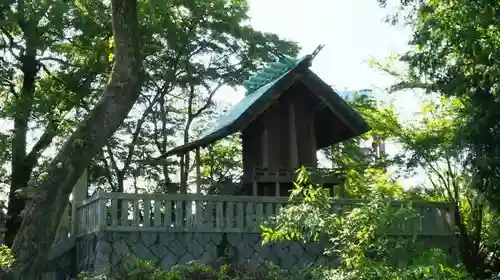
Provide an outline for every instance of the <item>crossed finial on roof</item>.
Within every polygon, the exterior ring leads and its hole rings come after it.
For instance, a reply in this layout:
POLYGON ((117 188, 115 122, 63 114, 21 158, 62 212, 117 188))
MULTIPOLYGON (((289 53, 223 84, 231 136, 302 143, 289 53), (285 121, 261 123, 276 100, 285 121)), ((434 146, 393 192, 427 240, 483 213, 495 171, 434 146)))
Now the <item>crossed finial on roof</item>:
POLYGON ((323 49, 325 45, 323 44, 322 44, 318 45, 318 46, 311 55, 312 59, 313 58, 323 49))

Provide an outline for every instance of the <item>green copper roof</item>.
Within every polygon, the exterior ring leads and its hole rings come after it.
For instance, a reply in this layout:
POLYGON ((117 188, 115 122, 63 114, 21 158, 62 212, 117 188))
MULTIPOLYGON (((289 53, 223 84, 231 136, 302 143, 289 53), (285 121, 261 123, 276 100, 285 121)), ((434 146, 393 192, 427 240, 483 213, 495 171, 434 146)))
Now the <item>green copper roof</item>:
POLYGON ((244 86, 247 91, 243 100, 238 103, 222 116, 196 140, 190 143, 175 148, 169 151, 160 157, 173 155, 185 151, 191 150, 198 146, 204 146, 220 139, 238 130, 236 122, 244 115, 248 113, 252 108, 261 106, 261 103, 265 103, 266 99, 266 94, 272 92, 274 88, 288 87, 293 80, 288 74, 296 69, 302 68, 307 69, 310 65, 312 58, 309 54, 300 59, 286 58, 271 64, 248 80, 244 82, 244 86))
POLYGON ((220 118, 197 139, 189 143, 175 148, 159 157, 167 157, 172 155, 185 153, 198 147, 206 146, 233 133, 243 129, 274 100, 275 100, 292 85, 299 79, 307 84, 313 84, 320 91, 325 98, 324 102, 326 102, 341 116, 351 125, 346 128, 351 130, 339 139, 332 139, 335 141, 340 141, 360 135, 370 129, 361 116, 350 107, 335 91, 312 72, 309 68, 314 57, 321 48, 321 46, 312 54, 299 59, 287 57, 283 57, 279 61, 272 63, 257 73, 243 84, 246 90, 245 97, 220 118))
POLYGON ((274 63, 262 70, 253 77, 244 82, 244 86, 247 90, 245 98, 234 106, 225 114, 218 119, 215 124, 205 131, 200 138, 206 137, 231 124, 239 117, 267 92, 284 76, 301 62, 307 58, 305 57, 301 59, 295 59, 287 58, 274 63))
POLYGON ((296 66, 299 59, 287 57, 282 57, 279 61, 272 63, 244 82, 243 85, 247 91, 246 94, 250 94, 266 85, 272 81, 275 80, 296 66))

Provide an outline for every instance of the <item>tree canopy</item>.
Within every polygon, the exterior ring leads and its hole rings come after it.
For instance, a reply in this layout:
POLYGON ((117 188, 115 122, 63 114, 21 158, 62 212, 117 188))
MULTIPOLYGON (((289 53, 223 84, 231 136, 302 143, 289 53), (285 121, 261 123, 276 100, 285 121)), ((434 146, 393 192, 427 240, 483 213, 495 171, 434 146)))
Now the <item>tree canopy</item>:
MULTIPOLYGON (((499 205, 500 197, 498 175, 500 170, 498 125, 500 121, 498 110, 500 104, 497 95, 498 87, 498 64, 499 48, 498 35, 500 24, 498 20, 499 6, 497 1, 401 1, 407 16, 401 20, 412 28, 411 51, 401 56, 401 61, 410 67, 401 84, 403 88, 419 88, 429 93, 434 92, 453 99, 461 105, 456 117, 461 119, 461 123, 453 137, 454 144, 467 153, 466 163, 474 173, 474 187, 484 193, 492 205, 499 205)), ((379 3, 386 4, 386 0, 379 3)))
MULTIPOLYGON (((139 0, 85 1, 12 0, 0 4, 0 122, 10 128, 0 131, 0 190, 8 200, 6 244, 12 249, 16 260, 12 271, 25 274, 24 279, 35 279, 53 239, 58 225, 68 206, 71 189, 84 170, 88 169, 92 191, 99 189, 116 192, 144 192, 187 193, 194 169, 193 159, 189 154, 177 159, 154 162, 150 160, 179 144, 185 144, 197 136, 228 107, 215 99, 216 93, 235 91, 258 69, 283 55, 298 56, 300 46, 275 34, 258 31, 249 24, 249 3, 241 0, 143 1, 139 0), (20 214, 26 206, 25 192, 33 188, 37 195, 25 216, 20 214)), ((400 80, 387 91, 395 93, 415 89, 421 91, 422 113, 409 123, 403 123, 393 105, 368 96, 356 95, 349 102, 366 120, 372 129, 368 134, 321 150, 328 164, 343 171, 345 180, 338 198, 363 198, 371 201, 350 217, 359 218, 358 223, 333 219, 328 212, 316 212, 333 227, 320 229, 323 234, 339 234, 346 238, 341 245, 344 251, 363 254, 344 258, 346 267, 360 269, 373 276, 374 270, 394 269, 387 265, 369 266, 360 256, 375 248, 387 253, 383 240, 349 239, 349 233, 373 231, 370 221, 382 221, 384 217, 370 212, 370 207, 383 209, 380 198, 432 200, 452 203, 455 207, 456 232, 460 246, 460 260, 464 271, 480 280, 500 272, 499 240, 500 170, 500 101, 498 97, 500 5, 495 1, 438 1, 402 0, 400 14, 389 18, 393 24, 405 23, 413 30, 409 53, 400 54, 398 62, 406 66, 403 72, 396 74, 392 65, 375 64, 382 70, 396 75, 400 80), (400 148, 396 152, 374 151, 371 147, 383 142, 400 148), (417 186, 403 180, 416 174, 426 179, 417 186), (347 243, 346 239, 364 242, 360 248, 347 243)), ((241 174, 241 143, 237 134, 212 145, 201 153, 203 191, 209 194, 231 194, 241 174)), ((282 226, 295 236, 302 234, 294 229, 308 223, 308 211, 294 217, 299 208, 292 208, 281 216, 282 226)), ((312 198, 306 208, 323 206, 312 198)), ((310 186, 308 190, 322 192, 321 188, 310 186)), ((396 275, 403 271, 393 270, 386 275, 396 275)), ((309 236, 318 229, 309 228, 309 236)), ((383 6, 387 1, 377 0, 383 6)))

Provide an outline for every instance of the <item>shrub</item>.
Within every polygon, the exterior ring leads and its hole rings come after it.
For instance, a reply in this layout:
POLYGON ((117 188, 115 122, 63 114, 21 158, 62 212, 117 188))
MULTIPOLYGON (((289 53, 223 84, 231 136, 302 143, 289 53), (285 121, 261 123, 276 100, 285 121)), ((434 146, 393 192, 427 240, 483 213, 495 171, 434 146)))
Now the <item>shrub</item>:
POLYGON ((11 267, 11 266, 14 262, 14 259, 9 248, 8 247, 4 245, 0 245, 0 270, 6 270, 11 267))
POLYGON ((114 269, 112 277, 106 277, 101 275, 97 276, 93 276, 86 274, 81 274, 78 280, 110 280, 114 279, 135 280, 252 280, 256 279, 263 280, 290 280, 292 279, 284 275, 278 267, 270 263, 263 263, 259 269, 248 269, 244 264, 229 264, 221 265, 218 269, 193 261, 187 263, 182 265, 176 265, 167 271, 156 268, 152 262, 138 259, 129 256, 120 264, 114 269))
POLYGON ((328 255, 335 255, 340 261, 340 266, 335 269, 315 268, 312 273, 316 279, 374 279, 391 280, 442 279, 453 280, 466 279, 466 275, 461 267, 453 265, 445 254, 439 249, 427 250, 414 238, 406 238, 389 235, 393 225, 405 220, 409 226, 418 215, 412 210, 411 205, 407 205, 396 210, 391 206, 391 202, 385 200, 380 196, 359 205, 343 215, 336 215, 332 214, 331 200, 326 189, 308 183, 308 173, 303 168, 299 173, 298 179, 290 198, 290 204, 282 209, 281 213, 262 226, 263 231, 264 243, 268 242, 295 239, 305 242, 316 242, 320 239, 329 241, 330 246, 324 253, 328 255))

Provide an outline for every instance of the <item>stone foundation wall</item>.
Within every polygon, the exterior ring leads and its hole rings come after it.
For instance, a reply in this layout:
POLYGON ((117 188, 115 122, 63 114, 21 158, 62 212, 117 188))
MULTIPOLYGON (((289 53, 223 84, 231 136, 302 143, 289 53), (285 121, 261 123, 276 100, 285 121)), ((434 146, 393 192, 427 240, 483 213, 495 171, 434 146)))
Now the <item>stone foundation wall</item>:
POLYGON ((84 272, 91 271, 93 272, 98 270, 98 264, 96 261, 98 257, 96 251, 97 253, 97 244, 100 238, 101 234, 99 232, 94 234, 88 234, 78 238, 76 244, 76 267, 79 272, 84 272))
POLYGON ((319 244, 305 244, 294 242, 288 242, 261 246, 260 233, 175 233, 131 232, 127 233, 121 232, 102 232, 87 235, 79 239, 77 243, 77 259, 79 271, 93 271, 99 273, 109 273, 111 267, 117 264, 130 254, 140 259, 152 261, 160 268, 166 270, 177 264, 183 264, 195 260, 208 265, 216 263, 221 257, 226 256, 236 263, 244 263, 250 268, 258 266, 264 261, 270 261, 293 273, 298 271, 303 266, 313 263, 331 266, 337 265, 332 257, 323 256, 324 247, 319 244))
POLYGON ((76 249, 75 247, 69 247, 68 249, 68 244, 54 244, 52 250, 49 256, 49 258, 45 268, 46 278, 44 279, 59 280, 74 279, 78 274, 77 268, 76 249), (52 251, 54 251, 57 253, 54 257, 52 251))
MULTIPOLYGON (((323 255, 325 247, 317 243, 282 242, 277 244, 261 245, 260 233, 216 233, 162 232, 114 232, 108 231, 85 235, 77 240, 76 249, 76 258, 77 270, 109 275, 112 269, 129 255, 145 260, 151 261, 159 268, 166 270, 177 264, 183 264, 195 260, 208 265, 212 265, 225 256, 233 262, 243 264, 249 268, 254 268, 260 265, 265 261, 270 261, 291 273, 296 273, 304 266, 312 263, 329 267, 334 267, 339 264, 334 257, 328 257, 323 255)), ((454 239, 449 237, 419 237, 428 248, 441 248, 450 254, 456 256, 454 239)), ((400 260, 407 257, 403 247, 401 252, 395 257, 400 260)))

